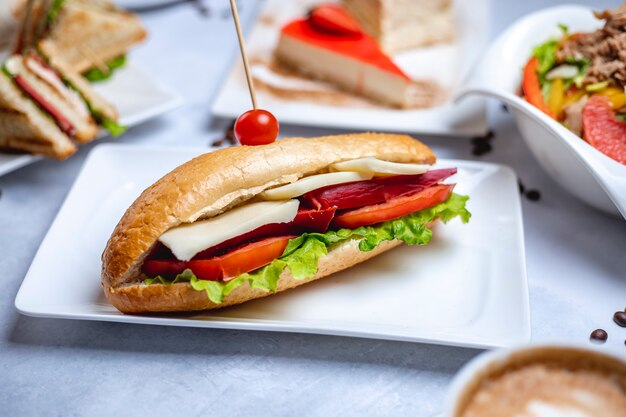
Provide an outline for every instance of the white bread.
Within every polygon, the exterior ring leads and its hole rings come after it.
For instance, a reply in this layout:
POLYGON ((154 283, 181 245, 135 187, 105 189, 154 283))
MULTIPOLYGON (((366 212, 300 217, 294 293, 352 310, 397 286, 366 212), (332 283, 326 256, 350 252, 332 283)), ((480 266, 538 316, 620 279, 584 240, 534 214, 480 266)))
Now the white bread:
POLYGON ((66 135, 59 129, 54 120, 37 107, 33 101, 26 97, 22 93, 5 74, 0 74, 0 148, 7 150, 18 150, 42 155, 58 159, 64 159, 76 152, 76 147, 66 135))
POLYGON ((103 97, 94 90, 88 80, 60 58, 58 57, 50 57, 49 60, 50 65, 63 75, 80 93, 84 98, 88 102, 91 104, 92 108, 99 112, 108 119, 116 121, 119 119, 119 113, 115 107, 103 97))
MULTIPOLYGON (((75 129, 74 139, 81 143, 91 142, 97 135, 99 130, 98 126, 86 107, 87 114, 81 114, 70 106, 64 97, 46 82, 40 78, 24 65, 24 58, 15 56, 14 62, 16 74, 23 78, 27 84, 34 89, 61 114, 69 121, 75 129)), ((71 94, 77 94, 72 90, 65 86, 71 94)))
POLYGON ((51 27, 49 34, 39 42, 39 46, 48 57, 58 57, 67 63, 76 71, 81 73, 93 67, 102 67, 110 60, 124 54, 134 45, 145 39, 146 32, 139 19, 134 15, 104 4, 74 0, 66 0, 51 27))
MULTIPOLYGON (((206 293, 193 290, 187 282, 170 285, 143 285, 145 277, 140 269, 147 255, 164 232, 178 225, 214 216, 254 197, 265 189, 293 182, 304 176, 326 171, 331 164, 347 160, 371 156, 391 162, 433 164, 436 158, 427 146, 406 135, 362 133, 324 137, 312 139, 301 138, 285 139, 269 145, 255 147, 241 146, 224 149, 200 156, 173 170, 143 192, 125 213, 113 232, 102 255, 102 283, 107 299, 122 312, 181 311, 210 309, 235 304, 267 295, 265 292, 251 289, 245 284, 225 297, 222 304, 216 305, 208 300, 206 293)), ((321 260, 318 274, 310 280, 294 281, 287 271, 281 275, 278 289, 282 291, 338 271, 370 258, 400 243, 395 241, 387 242, 370 252, 360 252, 353 240, 330 248, 329 254, 321 260)))

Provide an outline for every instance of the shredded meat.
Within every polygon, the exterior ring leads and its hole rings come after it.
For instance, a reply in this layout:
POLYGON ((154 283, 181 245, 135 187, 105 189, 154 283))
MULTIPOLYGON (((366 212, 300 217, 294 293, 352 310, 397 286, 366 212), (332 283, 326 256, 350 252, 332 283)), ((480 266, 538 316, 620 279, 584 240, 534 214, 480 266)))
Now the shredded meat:
POLYGON ((606 81, 613 85, 620 87, 626 86, 626 2, 617 8, 594 13, 597 18, 606 20, 603 28, 591 33, 577 33, 572 35, 563 44, 556 55, 557 61, 562 62, 567 58, 581 59, 586 58, 590 60, 590 66, 585 79, 585 84, 591 84, 606 81))

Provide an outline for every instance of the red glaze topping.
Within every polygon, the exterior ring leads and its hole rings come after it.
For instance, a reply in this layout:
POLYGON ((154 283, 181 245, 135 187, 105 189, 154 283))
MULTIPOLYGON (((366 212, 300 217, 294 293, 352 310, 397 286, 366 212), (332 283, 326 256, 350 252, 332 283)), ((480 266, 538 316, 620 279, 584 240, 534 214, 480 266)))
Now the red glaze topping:
POLYGON ((336 52, 373 65, 381 69, 400 76, 410 82, 410 79, 380 48, 375 40, 369 36, 365 34, 359 37, 355 37, 338 35, 325 31, 317 30, 308 19, 300 19, 291 22, 284 26, 281 31, 283 35, 291 37, 318 47, 336 52))

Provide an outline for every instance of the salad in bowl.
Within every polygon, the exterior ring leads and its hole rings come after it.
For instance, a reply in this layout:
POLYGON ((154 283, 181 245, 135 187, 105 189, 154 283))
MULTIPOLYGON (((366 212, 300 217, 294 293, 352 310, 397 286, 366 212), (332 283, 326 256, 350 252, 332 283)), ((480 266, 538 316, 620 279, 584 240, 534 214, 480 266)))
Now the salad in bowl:
POLYGON ((616 9, 594 12, 595 17, 604 21, 604 25, 599 29, 588 32, 572 32, 563 24, 558 25, 563 35, 559 37, 553 37, 533 48, 532 55, 523 68, 522 91, 524 97, 527 101, 550 117, 561 123, 596 149, 619 163, 626 165, 626 3, 616 9))
POLYGON ((456 98, 457 102, 472 94, 495 98, 505 103, 529 149, 548 175, 571 194, 592 207, 611 214, 626 216, 626 132, 624 120, 626 98, 624 94, 626 54, 626 14, 626 4, 614 10, 595 12, 589 7, 573 5, 562 5, 536 11, 517 20, 492 42, 456 98))

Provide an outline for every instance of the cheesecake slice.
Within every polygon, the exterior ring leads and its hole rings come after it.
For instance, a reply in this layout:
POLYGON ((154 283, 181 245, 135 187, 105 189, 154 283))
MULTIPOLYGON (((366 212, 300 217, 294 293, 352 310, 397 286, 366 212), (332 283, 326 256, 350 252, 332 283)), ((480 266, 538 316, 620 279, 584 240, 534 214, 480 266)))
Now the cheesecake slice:
POLYGON ((395 53, 403 50, 431 45, 433 44, 453 41, 455 34, 451 0, 342 0, 341 4, 359 23, 368 34, 376 39, 382 49, 389 53, 395 53))
POLYGON ((376 41, 361 30, 355 33, 343 33, 325 29, 309 19, 297 19, 286 24, 281 30, 280 37, 275 53, 277 59, 280 63, 308 76, 329 82, 348 92, 391 106, 405 108, 412 106, 413 82, 381 49, 376 41))

